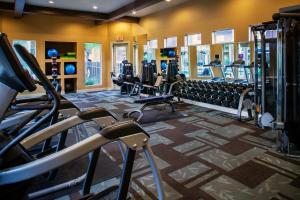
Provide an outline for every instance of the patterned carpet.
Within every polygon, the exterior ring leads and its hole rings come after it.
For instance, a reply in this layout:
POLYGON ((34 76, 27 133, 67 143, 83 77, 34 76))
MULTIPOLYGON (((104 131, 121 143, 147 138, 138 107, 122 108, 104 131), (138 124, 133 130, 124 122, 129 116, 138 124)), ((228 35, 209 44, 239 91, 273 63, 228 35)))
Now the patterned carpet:
MULTIPOLYGON (((156 156, 156 160, 161 171, 168 200, 187 199, 203 200, 218 199, 222 200, 273 199, 300 199, 300 161, 283 157, 269 150, 275 147, 275 135, 270 131, 262 130, 255 127, 250 123, 244 123, 236 121, 233 116, 217 111, 186 104, 177 104, 177 113, 172 113, 168 107, 161 107, 147 111, 141 125, 152 135, 150 143, 156 156)), ((104 92, 69 94, 65 96, 84 110, 94 107, 103 107, 115 114, 122 121, 122 113, 137 109, 140 105, 132 103, 133 99, 126 96, 120 96, 118 91, 102 91, 104 92)), ((121 156, 116 144, 111 144, 104 148, 99 162, 92 191, 97 192, 109 185, 117 184, 121 161, 121 156)), ((135 199, 156 199, 156 193, 150 169, 140 151, 136 157, 130 193, 135 199)), ((58 180, 60 181, 82 172, 86 166, 84 158, 65 167, 59 171, 58 180)), ((46 197, 51 199, 55 198, 61 200, 76 199, 80 194, 74 190, 72 194, 60 193, 55 196, 46 197)), ((97 132, 95 126, 89 123, 86 127, 91 135, 97 132)))

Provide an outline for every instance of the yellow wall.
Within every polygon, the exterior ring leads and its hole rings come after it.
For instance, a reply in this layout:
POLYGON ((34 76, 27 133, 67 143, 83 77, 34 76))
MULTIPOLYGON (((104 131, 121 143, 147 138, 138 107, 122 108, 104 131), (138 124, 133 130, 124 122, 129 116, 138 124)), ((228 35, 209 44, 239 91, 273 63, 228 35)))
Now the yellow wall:
MULTIPOLYGON (((36 40, 37 44, 37 59, 43 69, 45 66, 45 41, 64 41, 77 42, 77 75, 78 73, 77 89, 81 90, 99 88, 106 88, 111 86, 110 74, 111 68, 111 49, 112 43, 120 39, 127 41, 132 44, 133 38, 133 30, 139 30, 138 25, 129 23, 120 22, 116 22, 100 25, 95 25, 93 21, 86 20, 78 18, 43 15, 26 15, 21 19, 15 19, 11 14, 5 14, 2 19, 0 15, 0 31, 5 32, 9 37, 10 41, 15 39, 32 40, 36 40), (85 87, 84 82, 84 42, 94 42, 102 44, 102 56, 103 70, 102 85, 94 87, 85 87), (1 26, 1 22, 3 22, 3 26, 1 26)), ((131 56, 130 61, 132 58, 132 46, 131 44, 129 52, 131 56)))
POLYGON ((3 18, 1 14, 0 15, 0 33, 2 30, 2 18, 3 18))
MULTIPOLYGON (((112 44, 119 42, 128 42, 129 46, 129 60, 133 62, 133 43, 138 42, 139 64, 143 57, 143 46, 150 39, 158 39, 159 48, 163 48, 163 39, 168 36, 178 36, 178 47, 184 45, 184 35, 190 33, 202 33, 202 44, 211 44, 211 32, 215 30, 230 28, 235 29, 235 42, 248 41, 248 29, 249 25, 258 23, 270 20, 273 13, 278 11, 279 7, 285 7, 299 3, 299 0, 194 0, 190 1, 171 8, 142 18, 139 24, 135 24, 122 22, 113 22, 108 24, 96 25, 91 21, 78 18, 57 16, 41 15, 26 15, 20 19, 15 19, 12 14, 3 13, 0 17, 0 31, 7 33, 10 40, 19 39, 37 40, 37 58, 43 69, 45 64, 44 51, 45 41, 70 41, 78 43, 78 49, 77 53, 78 59, 78 82, 77 89, 82 90, 96 87, 84 87, 84 54, 83 44, 86 42, 96 42, 102 44, 103 71, 102 86, 95 88, 107 88, 111 86, 111 82, 109 74, 112 66, 112 44)), ((191 77, 194 78, 196 73, 196 51, 194 46, 190 48, 191 77)), ((212 53, 221 51, 219 47, 212 46, 212 53)), ((159 50, 156 54, 159 55, 159 50)))
POLYGON ((202 33, 202 44, 211 44, 211 32, 217 30, 231 28, 235 29, 235 37, 236 41, 248 41, 248 29, 249 25, 257 24, 262 22, 271 20, 272 14, 278 12, 278 8, 299 4, 299 0, 200 0, 192 0, 161 12, 151 15, 145 17, 140 20, 140 24, 147 32, 149 38, 155 38, 159 39, 159 46, 163 47, 163 38, 167 36, 179 36, 180 39, 179 44, 183 43, 183 36, 188 33, 202 33))
MULTIPOLYGON (((258 24, 264 21, 268 21, 272 20, 272 14, 278 11, 279 8, 299 4, 299 0, 192 0, 187 2, 163 11, 144 17, 140 21, 140 25, 146 32, 148 36, 148 40, 153 39, 158 39, 158 44, 159 48, 163 48, 163 39, 166 37, 177 36, 178 46, 179 47, 184 45, 184 35, 189 34, 198 33, 202 33, 202 44, 212 44, 211 35, 213 31, 231 28, 235 30, 235 42, 243 42, 248 41, 248 31, 249 25, 253 25, 258 24)), ((190 47, 191 78, 196 78, 196 52, 194 47, 190 47)), ((222 55, 220 47, 213 45, 211 48, 213 58, 215 53, 222 55)), ((237 49, 235 49, 235 55, 237 55, 237 49)))

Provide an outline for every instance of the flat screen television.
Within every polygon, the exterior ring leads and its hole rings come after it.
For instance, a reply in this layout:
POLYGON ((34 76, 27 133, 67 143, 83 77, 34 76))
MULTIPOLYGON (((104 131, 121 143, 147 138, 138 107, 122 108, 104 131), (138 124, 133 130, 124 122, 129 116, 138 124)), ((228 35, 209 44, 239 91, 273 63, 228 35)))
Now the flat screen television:
POLYGON ((176 52, 176 48, 165 48, 160 50, 161 57, 174 58, 175 58, 177 54, 176 52))

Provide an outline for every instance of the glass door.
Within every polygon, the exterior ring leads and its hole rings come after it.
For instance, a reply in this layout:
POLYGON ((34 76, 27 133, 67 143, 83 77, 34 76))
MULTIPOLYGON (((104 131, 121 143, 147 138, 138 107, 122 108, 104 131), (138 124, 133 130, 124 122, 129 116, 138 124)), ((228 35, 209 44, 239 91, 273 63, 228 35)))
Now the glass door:
POLYGON ((127 60, 128 60, 128 44, 124 43, 125 44, 114 44, 113 47, 113 72, 117 75, 121 73, 121 67, 122 61, 127 60))

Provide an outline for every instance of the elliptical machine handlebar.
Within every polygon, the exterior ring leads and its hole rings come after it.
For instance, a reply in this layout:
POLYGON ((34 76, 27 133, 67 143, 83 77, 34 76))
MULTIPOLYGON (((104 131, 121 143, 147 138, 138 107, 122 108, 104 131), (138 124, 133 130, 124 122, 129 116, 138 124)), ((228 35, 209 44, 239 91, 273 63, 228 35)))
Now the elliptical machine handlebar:
POLYGON ((34 125, 30 127, 10 141, 6 146, 1 149, 0 153, 0 157, 1 157, 12 148, 15 146, 19 145, 21 141, 27 137, 32 133, 38 129, 42 124, 46 123, 58 112, 60 104, 60 98, 55 89, 47 78, 43 73, 39 67, 37 62, 33 55, 28 52, 27 49, 22 46, 18 44, 14 45, 14 46, 17 52, 21 55, 24 60, 28 65, 32 71, 38 78, 42 84, 44 88, 52 100, 52 107, 49 107, 50 111, 45 115, 40 118, 34 125))

